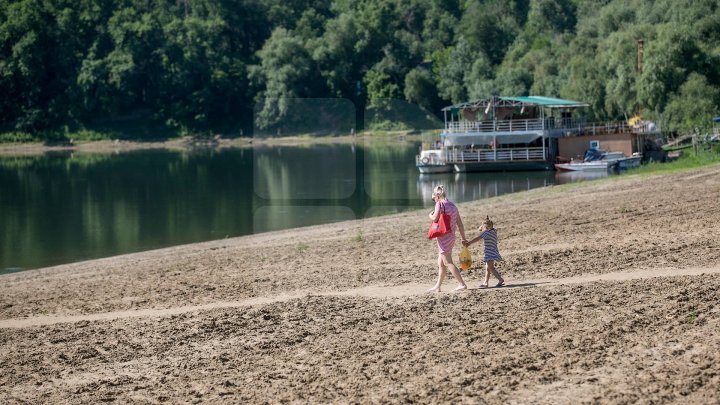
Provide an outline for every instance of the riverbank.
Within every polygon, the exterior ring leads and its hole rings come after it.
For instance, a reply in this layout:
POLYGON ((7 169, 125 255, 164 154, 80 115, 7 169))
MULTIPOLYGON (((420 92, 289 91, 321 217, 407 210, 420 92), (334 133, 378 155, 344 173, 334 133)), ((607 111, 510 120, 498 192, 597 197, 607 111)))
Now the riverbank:
MULTIPOLYGON (((491 403, 666 402, 708 403, 720 400, 720 308, 716 302, 720 285, 719 166, 656 176, 624 176, 610 181, 549 187, 459 205, 466 227, 473 230, 488 213, 495 220, 505 261, 500 266, 509 288, 476 290, 482 268, 476 263, 466 277, 473 289, 459 293, 426 294, 436 275, 436 247, 424 237, 428 213, 424 211, 214 241, 0 276, 0 362, 5 372, 0 376, 0 402, 239 402, 487 402, 491 403)), ((448 291, 456 285, 450 279, 444 288, 448 291)), ((482 249, 473 245, 475 259, 482 249)))
POLYGON ((404 131, 373 133, 364 133, 354 136, 350 135, 336 136, 292 136, 268 138, 256 137, 225 138, 219 137, 186 137, 166 140, 148 141, 102 140, 60 144, 46 144, 38 142, 18 143, 0 143, 0 155, 36 155, 50 152, 67 151, 86 153, 114 153, 141 150, 163 149, 170 150, 215 149, 232 148, 241 148, 257 146, 290 146, 312 144, 342 144, 399 141, 419 141, 421 137, 417 134, 411 134, 404 131))

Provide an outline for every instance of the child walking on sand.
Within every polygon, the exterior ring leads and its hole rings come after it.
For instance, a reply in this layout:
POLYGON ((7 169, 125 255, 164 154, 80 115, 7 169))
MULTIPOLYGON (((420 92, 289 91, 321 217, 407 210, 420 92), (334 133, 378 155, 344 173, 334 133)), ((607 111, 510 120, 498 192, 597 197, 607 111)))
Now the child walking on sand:
POLYGON ((499 253, 497 245, 497 232, 488 216, 487 215, 479 230, 482 233, 477 237, 469 241, 463 241, 463 245, 468 246, 484 238, 484 261, 486 265, 486 269, 484 282, 478 286, 480 289, 487 288, 491 274, 499 280, 495 287, 501 287, 505 285, 505 281, 500 274, 495 268, 495 262, 503 260, 499 253))

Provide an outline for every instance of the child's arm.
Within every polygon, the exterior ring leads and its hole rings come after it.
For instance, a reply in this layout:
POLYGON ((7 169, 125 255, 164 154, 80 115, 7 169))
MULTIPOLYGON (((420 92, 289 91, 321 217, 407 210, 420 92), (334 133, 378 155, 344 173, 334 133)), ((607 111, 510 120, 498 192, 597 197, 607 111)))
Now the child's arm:
POLYGON ((477 237, 476 237, 471 240, 466 242, 467 244, 464 246, 469 246, 474 243, 481 239, 481 237, 479 236, 477 237))

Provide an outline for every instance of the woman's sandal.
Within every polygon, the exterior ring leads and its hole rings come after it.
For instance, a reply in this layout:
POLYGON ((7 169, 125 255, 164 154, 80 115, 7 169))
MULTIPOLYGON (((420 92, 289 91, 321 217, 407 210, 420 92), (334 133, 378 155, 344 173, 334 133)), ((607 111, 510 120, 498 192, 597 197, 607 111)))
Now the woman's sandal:
POLYGON ((505 282, 504 280, 502 281, 497 283, 495 287, 497 288, 505 286, 505 282))
POLYGON ((481 289, 489 288, 488 287, 488 285, 484 283, 480 284, 478 288, 481 289))

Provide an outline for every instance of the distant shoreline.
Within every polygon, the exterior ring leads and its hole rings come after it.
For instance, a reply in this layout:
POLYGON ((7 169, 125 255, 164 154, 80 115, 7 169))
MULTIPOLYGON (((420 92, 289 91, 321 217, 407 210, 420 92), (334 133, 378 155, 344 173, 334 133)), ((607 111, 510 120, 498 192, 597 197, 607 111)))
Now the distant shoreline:
POLYGON ((241 148, 263 145, 272 146, 286 146, 316 144, 342 144, 391 141, 419 141, 422 136, 403 132, 390 132, 379 134, 362 133, 356 136, 347 135, 337 136, 294 136, 261 138, 263 137, 249 137, 229 139, 220 137, 206 138, 186 137, 161 141, 139 141, 117 140, 84 141, 73 144, 57 145, 48 145, 40 142, 24 143, 0 143, 0 156, 29 155, 36 155, 53 152, 69 151, 87 153, 109 153, 159 149, 178 150, 241 148))

